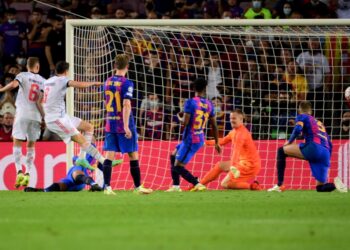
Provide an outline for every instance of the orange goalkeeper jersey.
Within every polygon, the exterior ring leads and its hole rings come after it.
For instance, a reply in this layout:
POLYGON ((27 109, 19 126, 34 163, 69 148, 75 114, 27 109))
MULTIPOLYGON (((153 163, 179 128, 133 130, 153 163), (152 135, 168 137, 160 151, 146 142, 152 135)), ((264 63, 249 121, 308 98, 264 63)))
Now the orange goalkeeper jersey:
MULTIPOLYGON (((228 135, 223 138, 219 138, 219 144, 224 145, 230 142, 232 143, 232 148, 233 152, 231 158, 231 163, 233 166, 242 164, 246 163, 250 163, 249 165, 260 168, 261 163, 260 161, 260 157, 253 140, 251 134, 244 125, 239 127, 232 130, 228 135)), ((208 145, 213 145, 215 144, 214 140, 211 140, 206 143, 208 145)))

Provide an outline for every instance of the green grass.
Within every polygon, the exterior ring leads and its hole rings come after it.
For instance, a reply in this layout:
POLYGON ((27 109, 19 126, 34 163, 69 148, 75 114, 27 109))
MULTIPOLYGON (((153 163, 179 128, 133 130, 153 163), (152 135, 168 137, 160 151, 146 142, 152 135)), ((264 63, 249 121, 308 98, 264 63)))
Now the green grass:
POLYGON ((211 191, 199 193, 168 193, 158 192, 146 196, 136 195, 130 192, 118 192, 117 196, 106 196, 101 193, 39 193, 7 192, 0 192, 0 249, 75 249, 79 250, 94 249, 136 249, 140 250, 151 249, 245 249, 267 250, 308 249, 349 249, 350 223, 350 195, 337 193, 317 193, 313 191, 290 191, 283 193, 276 193, 241 191, 211 191))

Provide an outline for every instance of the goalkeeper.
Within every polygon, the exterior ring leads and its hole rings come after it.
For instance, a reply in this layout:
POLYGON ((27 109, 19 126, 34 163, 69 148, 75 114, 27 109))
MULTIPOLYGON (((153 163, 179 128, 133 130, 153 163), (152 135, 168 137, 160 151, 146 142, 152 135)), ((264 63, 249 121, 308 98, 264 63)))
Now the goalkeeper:
MULTIPOLYGON (((101 191, 103 190, 92 178, 89 174, 88 169, 84 167, 76 165, 77 156, 73 156, 73 166, 69 170, 65 178, 61 179, 59 182, 55 183, 44 189, 40 189, 36 188, 28 187, 23 190, 26 192, 39 192, 72 191, 80 191, 84 189, 86 185, 90 186, 90 191, 101 191)), ((94 165, 96 161, 93 157, 87 154, 86 159, 90 165, 94 165)), ((99 162, 98 167, 102 172, 103 166, 99 162)), ((96 169, 92 167, 90 169, 92 172, 96 169)), ((118 160, 119 165, 123 160, 118 160)))
MULTIPOLYGON (((233 129, 227 136, 219 140, 219 145, 224 145, 230 142, 232 143, 233 153, 230 161, 226 161, 218 162, 205 176, 200 182, 201 184, 205 185, 214 180, 223 172, 228 173, 220 185, 227 189, 243 189, 260 190, 260 186, 258 182, 249 183, 250 180, 254 180, 260 170, 261 164, 260 157, 250 133, 244 125, 243 122, 244 114, 241 110, 237 109, 230 113, 230 122, 233 129)), ((206 145, 213 145, 215 141, 211 140, 206 141, 206 145)))

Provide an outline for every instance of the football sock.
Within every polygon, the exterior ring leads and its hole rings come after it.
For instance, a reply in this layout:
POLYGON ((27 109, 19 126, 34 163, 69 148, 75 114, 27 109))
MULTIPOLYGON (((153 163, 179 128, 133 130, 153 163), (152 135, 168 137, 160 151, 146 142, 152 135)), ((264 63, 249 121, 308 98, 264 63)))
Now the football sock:
POLYGON ((227 188, 230 189, 250 189, 250 184, 247 182, 235 182, 231 180, 229 180, 227 184, 227 188))
POLYGON ((180 182, 180 175, 178 173, 175 169, 175 155, 171 155, 170 157, 171 167, 171 174, 173 182, 173 185, 178 186, 179 186, 180 182))
POLYGON ((93 157, 99 162, 103 164, 104 164, 105 159, 106 160, 100 153, 96 148, 89 143, 89 145, 87 146, 83 146, 82 149, 84 152, 92 156, 93 157))
MULTIPOLYGON (((84 138, 85 138, 88 144, 92 144, 91 143, 93 136, 93 132, 85 132, 84 134, 84 138)), ((79 158, 81 159, 85 159, 86 155, 86 153, 83 149, 82 147, 80 150, 79 158)))
POLYGON ((214 180, 218 178, 218 176, 224 171, 220 168, 220 164, 219 163, 215 163, 217 164, 205 175, 203 179, 201 179, 200 183, 204 185, 205 185, 214 180))
POLYGON ((22 171, 21 160, 22 152, 22 148, 20 147, 13 147, 13 153, 15 161, 16 173, 19 173, 17 172, 22 171))
POLYGON ((103 173, 103 166, 99 161, 97 165, 97 166, 99 170, 101 170, 103 173))
POLYGON ((316 188, 317 192, 331 192, 335 190, 336 188, 334 184, 335 183, 325 183, 327 184, 321 185, 316 186, 316 188))
POLYGON ((35 157, 35 148, 27 148, 26 163, 26 173, 30 174, 31 168, 32 168, 35 157))
POLYGON ((140 186, 141 184, 141 178, 140 174, 139 161, 137 160, 132 160, 134 161, 130 161, 130 172, 132 176, 134 183, 134 184, 136 188, 140 186))
POLYGON ((110 183, 112 171, 112 161, 108 159, 106 159, 103 164, 103 172, 104 182, 105 186, 110 186, 110 183))
POLYGON ((185 180, 194 185, 197 185, 199 183, 196 177, 193 176, 185 167, 179 166, 175 166, 174 168, 177 173, 185 179, 185 180))
POLYGON ((277 153, 277 165, 278 181, 277 185, 279 186, 283 185, 284 178, 284 174, 286 166, 286 155, 284 151, 283 147, 279 147, 277 153))
POLYGON ((75 183, 78 184, 86 184, 91 186, 91 185, 95 184, 94 180, 89 176, 81 175, 77 175, 75 179, 75 183))
POLYGON ((44 189, 45 192, 51 192, 60 191, 60 187, 58 183, 53 183, 52 185, 44 189))

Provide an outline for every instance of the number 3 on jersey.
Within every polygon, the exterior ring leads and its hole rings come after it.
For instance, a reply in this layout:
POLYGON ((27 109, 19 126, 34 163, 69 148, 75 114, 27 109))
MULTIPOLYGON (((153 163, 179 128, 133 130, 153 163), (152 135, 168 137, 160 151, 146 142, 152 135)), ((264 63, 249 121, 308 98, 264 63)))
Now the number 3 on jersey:
POLYGON ((204 129, 206 125, 207 120, 209 116, 209 114, 208 113, 201 110, 196 110, 196 117, 195 119, 196 123, 194 124, 194 128, 195 130, 204 129))
POLYGON ((112 104, 114 99, 116 103, 117 112, 121 112, 122 110, 120 94, 118 91, 114 93, 112 91, 108 90, 105 93, 108 98, 107 99, 106 108, 108 113, 109 112, 115 112, 114 108, 112 104))
POLYGON ((34 83, 32 83, 29 91, 28 99, 33 102, 36 102, 39 98, 39 94, 40 88, 38 84, 34 83))

